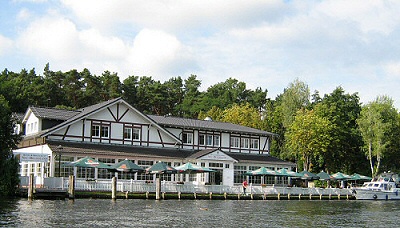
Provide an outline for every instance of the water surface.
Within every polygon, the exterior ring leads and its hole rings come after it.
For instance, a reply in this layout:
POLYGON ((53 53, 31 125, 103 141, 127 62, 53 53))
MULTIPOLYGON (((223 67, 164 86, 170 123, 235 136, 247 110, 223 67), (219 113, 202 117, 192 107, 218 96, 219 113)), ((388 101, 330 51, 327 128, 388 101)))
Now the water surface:
POLYGON ((11 227, 318 227, 397 227, 399 223, 400 201, 350 201, 344 200, 320 201, 296 200, 284 201, 240 200, 164 200, 122 199, 115 201, 104 199, 49 200, 36 200, 30 201, 26 199, 6 200, 0 198, 0 226, 11 227))

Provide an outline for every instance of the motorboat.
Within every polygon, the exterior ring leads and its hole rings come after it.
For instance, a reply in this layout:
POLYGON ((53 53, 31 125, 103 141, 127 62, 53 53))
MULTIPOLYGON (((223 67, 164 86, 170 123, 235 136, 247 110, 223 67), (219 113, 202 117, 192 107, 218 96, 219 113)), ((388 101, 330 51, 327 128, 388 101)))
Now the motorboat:
POLYGON ((353 187, 352 191, 354 195, 357 200, 400 200, 400 187, 399 178, 398 174, 388 173, 383 173, 376 178, 369 182, 365 182, 362 187, 354 188, 353 187))

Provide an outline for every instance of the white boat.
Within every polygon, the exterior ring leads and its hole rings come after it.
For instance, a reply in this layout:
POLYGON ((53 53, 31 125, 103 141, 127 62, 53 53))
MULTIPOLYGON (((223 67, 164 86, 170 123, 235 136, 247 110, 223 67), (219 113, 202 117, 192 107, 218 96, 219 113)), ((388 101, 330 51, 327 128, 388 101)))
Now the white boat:
POLYGON ((353 194, 357 200, 400 200, 400 188, 399 177, 397 174, 389 173, 384 173, 374 180, 369 182, 365 182, 362 187, 357 188, 353 188, 353 194))

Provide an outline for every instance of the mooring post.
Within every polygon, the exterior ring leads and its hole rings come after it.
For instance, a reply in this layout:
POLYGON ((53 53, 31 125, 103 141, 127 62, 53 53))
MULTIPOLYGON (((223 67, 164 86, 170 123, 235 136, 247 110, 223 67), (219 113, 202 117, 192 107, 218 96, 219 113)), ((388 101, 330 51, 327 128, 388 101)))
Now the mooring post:
POLYGON ((156 200, 160 200, 161 188, 161 179, 159 174, 156 174, 156 200))
POLYGON ((28 199, 31 199, 29 200, 33 199, 34 189, 35 182, 34 181, 34 174, 32 174, 34 173, 30 174, 29 178, 28 191, 28 199))
POLYGON ((115 200, 116 198, 116 194, 117 190, 116 192, 117 185, 117 181, 116 177, 113 177, 112 180, 112 199, 115 200))
POLYGON ((228 193, 224 192, 224 197, 225 201, 227 198, 227 194, 228 193))
POLYGON ((70 175, 69 178, 68 194, 68 198, 71 199, 75 199, 75 179, 74 175, 70 175))
POLYGON ((209 195, 209 199, 212 200, 212 192, 210 192, 209 195))
POLYGON ((181 192, 179 190, 178 195, 178 199, 181 199, 181 192))

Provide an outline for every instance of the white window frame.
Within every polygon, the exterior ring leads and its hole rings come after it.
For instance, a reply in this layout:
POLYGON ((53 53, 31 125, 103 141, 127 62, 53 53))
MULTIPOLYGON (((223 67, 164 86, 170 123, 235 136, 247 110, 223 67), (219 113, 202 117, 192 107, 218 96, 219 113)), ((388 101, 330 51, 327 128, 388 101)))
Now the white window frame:
POLYGON ((132 129, 131 127, 127 127, 125 128, 124 129, 123 135, 124 139, 126 139, 131 140, 132 138, 132 129))
POLYGON ((135 140, 140 140, 141 130, 138 128, 132 128, 132 139, 135 140))
POLYGON ((259 149, 259 139, 250 139, 250 148, 253 149, 259 149))
POLYGON ((182 136, 182 140, 183 144, 193 144, 193 133, 187 132, 183 132, 182 136))
POLYGON ((214 135, 213 138, 213 145, 216 146, 220 146, 220 136, 218 135, 214 135))
POLYGON ((239 148, 240 146, 240 141, 239 137, 231 137, 230 144, 231 147, 234 148, 239 148))
POLYGON ((241 138, 241 148, 243 148, 248 149, 249 147, 249 138, 241 138))

